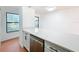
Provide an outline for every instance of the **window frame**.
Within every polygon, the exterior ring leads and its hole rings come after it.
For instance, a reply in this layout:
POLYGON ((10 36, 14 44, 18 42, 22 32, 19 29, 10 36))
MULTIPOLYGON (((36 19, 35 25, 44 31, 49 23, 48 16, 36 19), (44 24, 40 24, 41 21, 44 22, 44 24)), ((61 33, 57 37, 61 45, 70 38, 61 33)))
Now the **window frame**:
POLYGON ((19 22, 7 22, 7 14, 9 14, 20 15, 16 13, 6 12, 6 32, 9 33, 13 32, 17 32, 21 29, 13 31, 8 31, 8 23, 18 23, 20 26, 20 19, 19 17, 19 22))
POLYGON ((35 26, 35 28, 39 28, 39 16, 35 16, 36 19, 35 19, 35 22, 37 22, 37 25, 35 26), (37 20, 36 20, 37 19, 37 20))

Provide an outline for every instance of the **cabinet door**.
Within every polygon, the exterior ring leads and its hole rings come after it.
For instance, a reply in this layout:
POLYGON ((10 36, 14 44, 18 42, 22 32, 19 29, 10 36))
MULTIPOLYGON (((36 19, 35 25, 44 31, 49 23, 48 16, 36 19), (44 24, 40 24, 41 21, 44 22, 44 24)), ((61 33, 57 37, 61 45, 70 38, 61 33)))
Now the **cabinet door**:
POLYGON ((39 39, 37 38, 35 38, 31 37, 30 40, 30 51, 33 52, 43 52, 44 50, 44 45, 42 44, 44 44, 42 40, 41 42, 37 40, 39 39))
POLYGON ((66 48, 60 46, 56 44, 46 41, 45 42, 45 52, 72 52, 72 51, 66 48))
POLYGON ((23 32, 23 36, 22 43, 25 48, 29 51, 30 51, 30 34, 25 32, 23 32))

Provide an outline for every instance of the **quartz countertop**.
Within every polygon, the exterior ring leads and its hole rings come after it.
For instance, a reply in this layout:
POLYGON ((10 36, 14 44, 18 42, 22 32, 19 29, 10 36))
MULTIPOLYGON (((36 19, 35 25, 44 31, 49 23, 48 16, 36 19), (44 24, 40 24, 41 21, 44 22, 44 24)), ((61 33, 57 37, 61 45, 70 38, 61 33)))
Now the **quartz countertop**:
POLYGON ((73 51, 77 51, 78 53, 79 49, 79 45, 78 47, 79 43, 79 35, 72 34, 59 32, 57 31, 50 30, 44 29, 36 29, 30 28, 26 28, 22 30, 38 37, 51 42, 66 48, 72 50, 73 51))

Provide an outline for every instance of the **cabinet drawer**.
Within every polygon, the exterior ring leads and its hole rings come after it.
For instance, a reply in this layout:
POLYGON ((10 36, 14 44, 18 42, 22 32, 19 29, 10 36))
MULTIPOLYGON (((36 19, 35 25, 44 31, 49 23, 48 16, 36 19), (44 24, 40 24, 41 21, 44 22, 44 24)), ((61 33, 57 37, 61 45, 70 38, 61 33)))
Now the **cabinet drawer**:
POLYGON ((47 41, 45 41, 45 52, 71 52, 71 50, 65 48, 55 44, 47 41))

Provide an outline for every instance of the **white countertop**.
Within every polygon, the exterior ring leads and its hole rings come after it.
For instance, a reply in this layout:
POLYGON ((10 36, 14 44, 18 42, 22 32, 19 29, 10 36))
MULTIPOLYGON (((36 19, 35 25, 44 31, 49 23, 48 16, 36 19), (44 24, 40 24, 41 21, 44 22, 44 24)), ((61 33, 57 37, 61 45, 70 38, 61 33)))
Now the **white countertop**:
POLYGON ((33 28, 29 29, 23 29, 23 31, 27 32, 36 36, 43 39, 51 42, 57 44, 61 46, 69 49, 73 51, 77 51, 78 53, 79 49, 79 35, 68 34, 59 32, 55 31, 57 32, 48 30, 45 29, 41 29, 37 30, 36 31, 35 33, 35 29, 31 29, 33 28))

